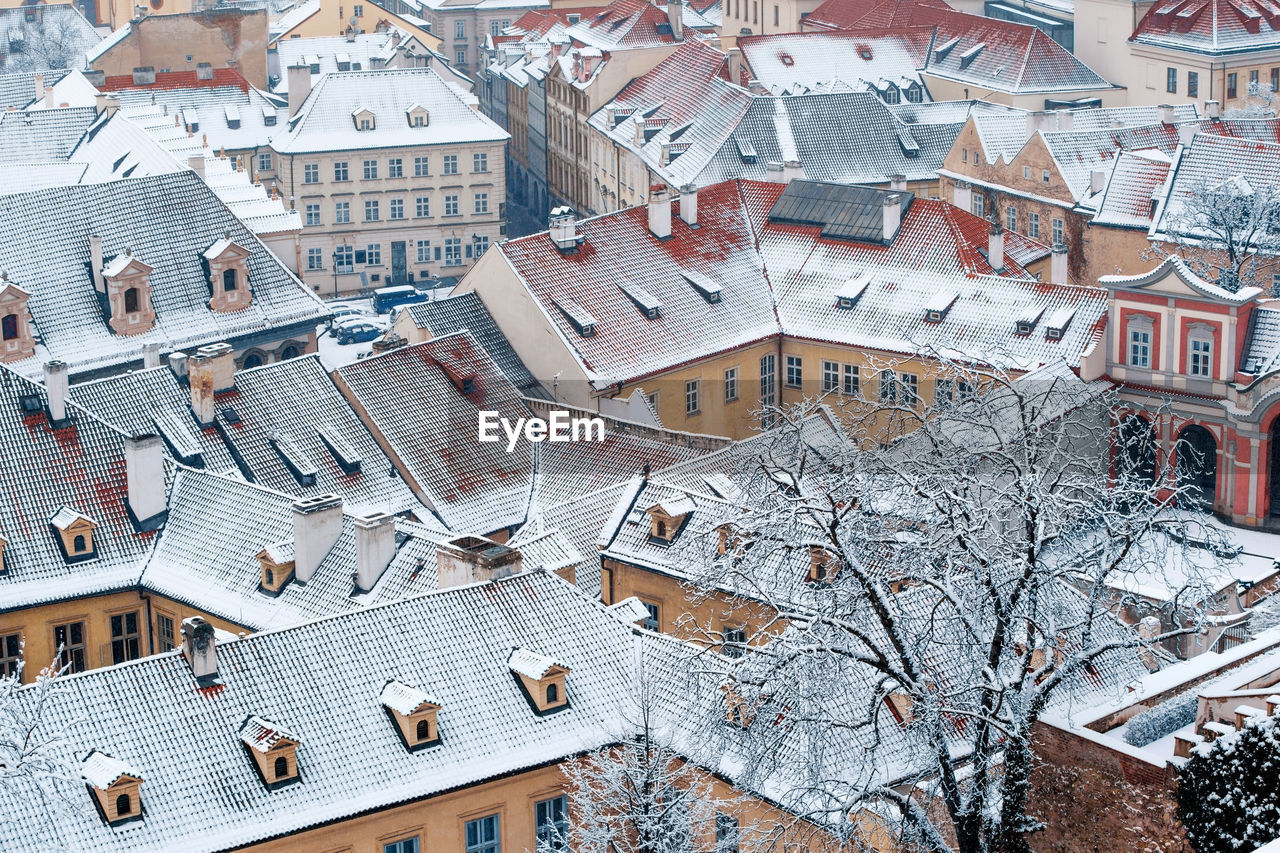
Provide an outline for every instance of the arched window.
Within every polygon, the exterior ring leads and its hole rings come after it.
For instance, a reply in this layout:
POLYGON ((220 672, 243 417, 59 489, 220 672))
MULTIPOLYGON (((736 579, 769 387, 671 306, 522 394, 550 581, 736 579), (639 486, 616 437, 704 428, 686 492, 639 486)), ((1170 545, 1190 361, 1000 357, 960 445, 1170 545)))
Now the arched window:
POLYGON ((427 740, 429 736, 429 724, 427 720, 423 719, 417 722, 416 727, 416 734, 419 741, 427 740))
POLYGON ((283 360, 292 359, 298 357, 301 353, 298 347, 294 345, 287 345, 281 352, 279 357, 283 360))
POLYGON ((288 775, 288 762, 287 757, 283 756, 275 758, 274 767, 274 774, 277 779, 284 778, 288 775))
POLYGON ((73 544, 73 553, 80 553, 86 550, 87 546, 86 538, 83 534, 79 534, 74 537, 73 544))
POLYGON ((661 538, 665 538, 667 534, 667 528, 665 520, 657 520, 656 525, 656 535, 661 538))
POLYGON ((263 360, 261 356, 255 353, 251 353, 245 356, 242 367, 245 369, 254 368, 262 366, 263 360))
POLYGON ((126 816, 130 814, 132 810, 132 804, 130 795, 126 793, 117 796, 116 801, 116 810, 117 816, 126 816))
POLYGON ((1200 425, 1192 424, 1185 427, 1179 435, 1176 450, 1178 485, 1187 490, 1179 501, 1189 508, 1208 510, 1212 508, 1216 490, 1217 458, 1217 443, 1211 432, 1200 425))
POLYGON ((135 313, 139 311, 140 294, 136 287, 132 287, 125 290, 124 295, 124 309, 126 313, 135 313))
POLYGON ((15 314, 7 314, 0 323, 0 327, 2 327, 2 334, 3 340, 13 340, 18 338, 19 334, 19 317, 15 314))
POLYGON ((546 699, 547 703, 552 703, 557 702, 559 698, 558 693, 559 693, 557 684, 552 683, 547 686, 546 693, 546 699))
POLYGON ((237 290, 237 271, 234 269, 227 269, 222 272, 223 289, 228 292, 237 290))

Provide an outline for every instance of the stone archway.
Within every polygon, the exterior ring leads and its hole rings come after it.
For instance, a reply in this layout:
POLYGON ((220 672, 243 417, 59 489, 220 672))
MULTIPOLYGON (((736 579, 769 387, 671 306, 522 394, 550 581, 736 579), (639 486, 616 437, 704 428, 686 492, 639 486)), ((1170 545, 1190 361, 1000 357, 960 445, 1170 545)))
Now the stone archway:
POLYGON ((1273 420, 1269 433, 1268 490, 1270 507, 1268 515, 1272 518, 1280 518, 1280 415, 1273 420))
POLYGON ((1153 425, 1144 418, 1133 414, 1123 417, 1120 423, 1118 433, 1119 447, 1116 461, 1121 470, 1117 473, 1140 477, 1145 482, 1155 482, 1158 461, 1157 452, 1157 439, 1153 425))
POLYGON ((1188 489, 1183 503, 1189 508, 1212 510, 1216 493, 1217 465, 1217 442, 1209 430, 1197 424, 1190 424, 1180 432, 1176 445, 1177 475, 1179 487, 1188 489))

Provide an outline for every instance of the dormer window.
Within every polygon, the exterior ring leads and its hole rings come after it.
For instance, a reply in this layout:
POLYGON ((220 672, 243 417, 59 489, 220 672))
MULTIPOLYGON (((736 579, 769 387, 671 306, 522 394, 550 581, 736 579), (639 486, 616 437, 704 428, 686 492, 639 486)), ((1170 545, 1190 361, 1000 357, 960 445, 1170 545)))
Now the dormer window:
POLYGON ((824 547, 812 544, 809 548, 809 562, 806 577, 807 582, 821 584, 830 583, 838 573, 839 563, 833 554, 824 547))
POLYGON ((32 333, 28 305, 30 294, 11 282, 0 282, 0 361, 5 362, 19 361, 33 356, 35 351, 34 337, 32 333))
POLYGON ((149 277, 154 268, 139 259, 126 250, 124 254, 117 255, 106 263, 102 271, 109 307, 109 325, 117 335, 137 335, 148 331, 155 325, 156 315, 151 303, 149 277))
POLYGON ((140 790, 143 779, 139 773, 123 761, 98 750, 92 750, 81 765, 81 774, 94 796, 98 809, 108 824, 114 825, 143 817, 140 790))
POLYGON ((298 736, 270 721, 255 715, 246 719, 239 732, 240 740, 245 746, 265 786, 270 790, 300 779, 296 753, 300 740, 298 736))
POLYGON ((429 126, 430 120, 429 111, 420 105, 415 104, 406 109, 406 115, 410 126, 416 128, 421 128, 429 126))
POLYGON ((426 692, 397 680, 391 680, 386 683, 380 696, 380 702, 392 720, 407 749, 413 751, 437 745, 441 740, 438 725, 438 714, 442 707, 441 702, 426 692))
POLYGON ((209 268, 210 308, 216 312, 227 313, 244 310, 252 304, 252 291, 249 285, 249 273, 248 262, 250 250, 232 240, 229 233, 209 246, 202 255, 209 268))
POLYGON ((649 541, 653 544, 665 545, 670 544, 684 527, 695 508, 694 502, 685 494, 674 499, 655 504, 646 511, 650 525, 649 541))
POLYGON ((943 320, 958 297, 957 292, 944 290, 935 294, 925 306, 925 321, 931 323, 939 323, 943 320))
POLYGON ((567 665, 552 658, 525 648, 515 648, 510 654, 508 660, 509 669, 523 688, 526 698, 536 714, 542 715, 559 711, 569 707, 565 686, 565 679, 570 670, 567 665))
POLYGON ((374 131, 376 124, 375 115, 366 108, 359 108, 352 113, 357 130, 362 131, 374 131))
POLYGON ((94 534, 98 525, 96 521, 69 507, 63 506, 51 517, 49 522, 61 547, 65 558, 69 563, 93 558, 97 556, 94 534))
POLYGON ((260 565, 260 587, 263 592, 273 595, 278 595, 294 576, 295 569, 293 540, 287 540, 263 547, 256 555, 260 565))

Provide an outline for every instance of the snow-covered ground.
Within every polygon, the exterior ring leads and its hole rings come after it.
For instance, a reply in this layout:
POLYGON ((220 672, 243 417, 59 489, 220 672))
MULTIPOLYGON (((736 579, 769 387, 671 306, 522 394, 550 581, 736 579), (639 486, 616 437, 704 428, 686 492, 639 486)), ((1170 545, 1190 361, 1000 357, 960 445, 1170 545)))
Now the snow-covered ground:
MULTIPOLYGON (((318 349, 322 364, 331 371, 372 355, 373 341, 343 345, 338 343, 337 339, 329 336, 327 325, 317 326, 318 349)), ((389 329, 390 323, 390 315, 379 315, 374 311, 372 298, 343 298, 327 303, 333 305, 348 305, 359 308, 372 321, 389 329)))

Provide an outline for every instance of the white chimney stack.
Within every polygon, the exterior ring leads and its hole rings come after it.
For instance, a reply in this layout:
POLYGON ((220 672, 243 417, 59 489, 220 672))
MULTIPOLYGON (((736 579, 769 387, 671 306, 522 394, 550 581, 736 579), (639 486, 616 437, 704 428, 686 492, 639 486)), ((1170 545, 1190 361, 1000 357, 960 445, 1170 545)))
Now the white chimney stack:
POLYGON ((683 21, 682 17, 683 7, 683 0, 668 0, 667 9, 668 18, 674 39, 678 41, 683 40, 683 21))
POLYGON ((101 294, 105 294, 105 284, 102 273, 104 262, 102 241, 100 237, 91 235, 89 238, 91 273, 95 290, 101 294))
POLYGON ((206 170, 205 156, 201 155, 193 155, 188 157, 188 167, 203 179, 205 178, 206 170))
POLYGON ((962 181, 958 181, 953 185, 952 198, 952 204, 956 207, 966 211, 971 211, 972 207, 972 187, 968 182, 962 181))
POLYGON ((1005 267, 1005 258, 1003 228, 997 223, 993 223, 989 233, 988 262, 995 272, 1002 272, 1005 267))
POLYGON ((152 369, 160 366, 160 352, 161 346, 160 342, 150 342, 143 345, 143 363, 144 369, 152 369))
POLYGON ((690 228, 698 225, 698 191, 696 186, 691 183, 680 188, 680 217, 690 228))
POLYGON ((181 379, 186 378, 188 374, 187 355, 182 352, 178 351, 170 353, 169 360, 169 367, 176 378, 181 379))
POLYGON ((1066 245, 1059 243, 1055 243, 1052 248, 1050 274, 1050 278, 1053 283, 1068 283, 1068 254, 1066 245))
POLYGON ((310 65, 294 65, 287 68, 288 103, 290 119, 296 115, 301 106, 310 94, 311 86, 311 76, 310 65))
POLYGON ((342 529, 343 507, 341 496, 333 494, 321 494, 294 502, 292 507, 295 563, 295 579, 302 583, 308 582, 339 537, 342 529))
POLYGON ((217 673, 216 632, 213 625, 200 616, 191 616, 181 622, 182 653, 190 665, 193 675, 198 679, 213 677, 217 673))
POLYGON ((804 179, 805 175, 801 161, 797 160, 788 160, 783 162, 783 182, 788 183, 794 180, 800 179, 804 179))
POLYGON ((901 224, 902 202, 902 196, 895 193, 885 196, 882 202, 882 239, 885 244, 891 244, 901 224))
POLYGON ((370 592, 396 555, 396 533, 393 515, 383 512, 361 516, 355 522, 356 566, 355 584, 363 592, 370 592))
POLYGON ((69 369, 67 364, 59 360, 53 360, 43 364, 44 379, 48 400, 48 411, 51 422, 59 424, 66 420, 66 405, 69 387, 69 369))
POLYGON ((1184 148, 1190 147, 1198 129, 1195 123, 1184 123, 1177 126, 1180 145, 1184 148))
POLYGON ((900 174, 890 175, 890 187, 892 191, 905 192, 907 189, 907 180, 905 175, 900 174))
POLYGON ((1169 104, 1160 104, 1158 108, 1159 119, 1162 124, 1171 125, 1175 123, 1175 116, 1174 107, 1169 104))
POLYGON ((1209 100, 1205 102, 1205 114, 1210 120, 1217 121, 1221 119, 1221 104, 1216 100, 1209 100))
POLYGON ((651 187, 648 202, 648 227, 652 234, 659 239, 668 239, 671 235, 671 197, 665 185, 651 187))
POLYGON ((50 85, 45 85, 43 92, 44 105, 46 109, 51 109, 55 107, 54 87, 50 85))
POLYGON ((34 100, 38 100, 44 96, 44 75, 41 73, 36 73, 33 78, 34 86, 34 100))
POLYGON ((1090 175, 1090 190, 1092 194, 1097 194, 1104 191, 1106 183, 1106 172, 1099 169, 1093 169, 1090 175))
POLYGON ((165 512, 167 505, 164 459, 165 455, 164 443, 160 436, 151 434, 127 438, 125 444, 125 456, 128 506, 135 522, 145 529, 155 529, 147 526, 147 522, 158 518, 165 512))

